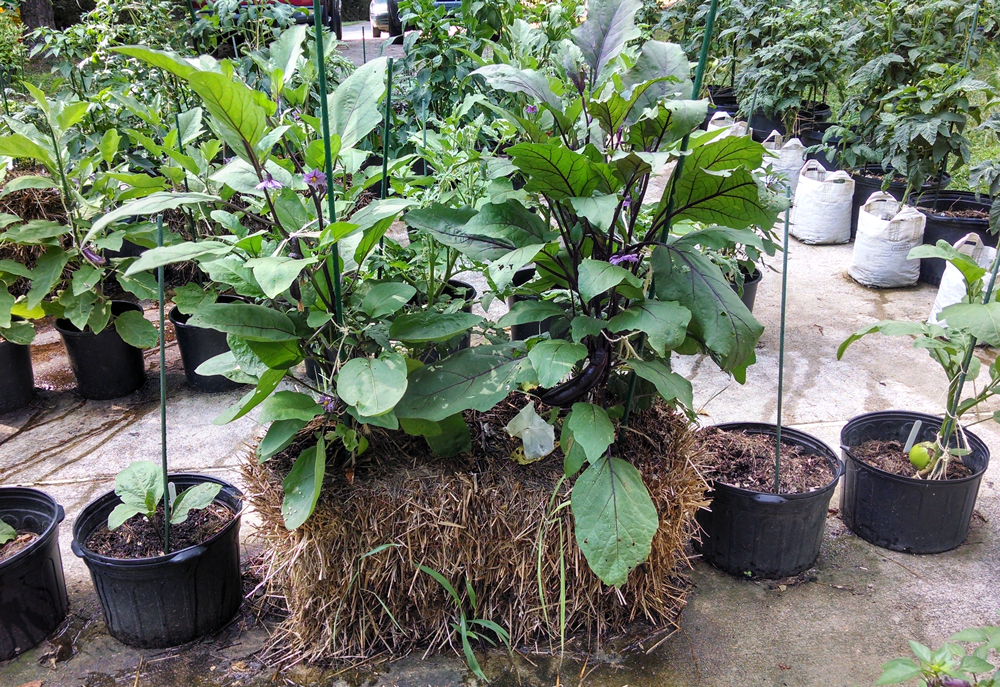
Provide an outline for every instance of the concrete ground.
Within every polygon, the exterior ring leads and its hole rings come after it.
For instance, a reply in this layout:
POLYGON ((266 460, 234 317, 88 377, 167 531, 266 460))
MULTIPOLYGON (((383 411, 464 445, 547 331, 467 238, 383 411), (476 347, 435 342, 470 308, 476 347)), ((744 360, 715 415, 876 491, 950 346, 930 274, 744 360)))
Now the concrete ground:
MULTIPOLYGON (((909 638, 935 645, 963 627, 996 623, 1000 602, 1000 471, 995 462, 986 473, 968 542, 950 553, 916 557, 878 549, 848 533, 835 513, 829 517, 823 549, 815 568, 797 579, 778 584, 733 578, 695 560, 690 576, 693 586, 679 632, 649 652, 559 664, 546 656, 490 656, 485 668, 498 685, 584 684, 605 687, 672 687, 706 685, 713 687, 851 687, 874 684, 881 663, 906 653, 909 638)), ((32 348, 40 396, 28 410, 0 417, 0 484, 35 486, 53 495, 66 509, 61 542, 72 613, 60 634, 13 661, 0 664, 0 687, 200 687, 284 685, 364 685, 440 686, 475 682, 457 656, 411 657, 373 669, 341 673, 299 666, 278 675, 254 657, 267 638, 269 622, 258 622, 249 611, 217 635, 177 650, 143 651, 126 648, 108 636, 87 570, 69 549, 73 522, 88 502, 113 487, 113 475, 135 459, 157 459, 159 438, 156 354, 147 354, 150 379, 141 391, 117 401, 95 402, 79 398, 58 335, 44 330, 32 348)), ((840 428, 849 418, 872 410, 899 409, 941 413, 946 381, 936 365, 904 339, 871 338, 854 345, 843 362, 836 362, 836 346, 851 333, 880 318, 924 319, 936 295, 932 287, 879 291, 863 289, 846 276, 853 246, 806 246, 793 241, 789 255, 784 422, 838 446, 840 428)), ((169 345, 167 366, 169 453, 172 469, 217 475, 239 483, 237 461, 261 430, 250 417, 219 428, 210 421, 243 393, 195 394, 184 382, 176 345, 169 345)), ((706 356, 675 361, 675 368, 692 380, 703 424, 738 420, 775 422, 781 274, 769 268, 759 288, 755 313, 766 329, 743 387, 717 371, 706 356)), ((990 421, 975 428, 996 456, 1000 447, 1000 427, 990 421)), ((253 513, 244 516, 245 559, 254 557, 253 513)), ((359 40, 347 47, 360 55, 359 40)))

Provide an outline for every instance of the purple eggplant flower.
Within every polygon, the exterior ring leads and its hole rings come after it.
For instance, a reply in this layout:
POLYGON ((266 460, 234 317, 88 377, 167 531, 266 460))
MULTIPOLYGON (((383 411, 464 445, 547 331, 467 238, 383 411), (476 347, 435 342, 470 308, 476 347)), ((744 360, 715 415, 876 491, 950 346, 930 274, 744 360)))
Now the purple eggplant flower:
POLYGON ((628 210, 631 206, 632 202, 632 198, 630 197, 625 197, 623 201, 622 202, 622 209, 624 210, 628 210))
POLYGON ((338 402, 338 398, 323 394, 319 398, 319 402, 327 413, 333 413, 336 409, 338 402))
POLYGON ((97 267, 102 267, 107 263, 107 259, 97 253, 90 248, 84 247, 81 251, 88 262, 97 267))
POLYGON ((278 190, 284 187, 280 181, 274 179, 270 173, 267 173, 266 178, 254 187, 258 190, 278 190))
POLYGON ((616 254, 611 256, 609 260, 609 264, 617 266, 623 263, 630 263, 635 264, 640 261, 640 257, 636 254, 628 253, 616 254))
POLYGON ((303 179, 308 186, 315 191, 320 192, 325 191, 327 186, 327 178, 326 174, 318 169, 313 169, 304 174, 303 179))
POLYGON ((532 104, 526 106, 525 111, 526 114, 531 115, 537 114, 538 110, 537 106, 532 104))

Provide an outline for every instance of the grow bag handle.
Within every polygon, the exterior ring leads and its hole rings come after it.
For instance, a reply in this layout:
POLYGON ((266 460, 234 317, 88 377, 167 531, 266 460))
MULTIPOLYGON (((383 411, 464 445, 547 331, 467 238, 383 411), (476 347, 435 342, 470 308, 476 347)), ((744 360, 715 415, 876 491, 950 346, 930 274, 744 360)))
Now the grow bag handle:
POLYGON ((751 497, 754 502, 765 504, 772 504, 776 505, 785 503, 788 500, 779 495, 758 493, 751 497))
POLYGON ((183 563, 201 556, 207 551, 207 547, 203 545, 198 545, 184 550, 174 556, 170 561, 171 564, 178 564, 183 563))

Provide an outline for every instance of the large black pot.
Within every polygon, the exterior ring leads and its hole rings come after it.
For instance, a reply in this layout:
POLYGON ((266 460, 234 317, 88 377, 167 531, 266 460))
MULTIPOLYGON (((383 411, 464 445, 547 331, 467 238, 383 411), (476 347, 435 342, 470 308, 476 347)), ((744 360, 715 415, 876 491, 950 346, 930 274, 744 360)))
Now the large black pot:
POLYGON ((32 399, 34 395, 34 383, 30 347, 6 341, 0 338, 0 414, 12 412, 26 406, 32 399))
MULTIPOLYGON (((119 335, 112 323, 98 334, 77 329, 68 319, 57 319, 54 324, 66 347, 71 367, 77 382, 78 392, 85 398, 93 400, 105 400, 125 396, 139 389, 145 383, 145 364, 142 350, 127 344, 119 335)), ((143 312, 139 305, 121 301, 112 301, 111 306, 113 317, 129 311, 143 312)))
POLYGON ((94 532, 106 525, 108 516, 121 500, 112 492, 107 493, 87 506, 74 524, 72 549, 77 556, 84 559, 99 597, 107 626, 112 636, 128 645, 143 648, 163 648, 183 644, 223 627, 238 611, 242 597, 240 566, 239 536, 242 495, 234 486, 216 478, 190 474, 177 474, 170 477, 179 492, 198 483, 209 482, 224 485, 215 501, 233 512, 235 517, 224 529, 203 544, 152 558, 122 560, 102 556, 86 548, 86 543, 94 532))
POLYGON ((67 613, 68 603, 58 539, 58 529, 65 516, 63 508, 45 493, 30 488, 0 487, 0 518, 16 530, 28 530, 40 536, 27 547, 0 564, 0 661, 8 660, 34 647, 61 624, 67 613))
MULTIPOLYGON (((177 341, 188 383, 197 390, 210 393, 228 391, 239 387, 239 384, 221 375, 206 376, 195 373, 199 365, 216 356, 229 352, 226 333, 212 329, 197 327, 187 324, 190 316, 181 313, 175 306, 169 313, 169 318, 174 327, 177 341)), ((241 300, 230 296, 220 296, 217 302, 226 303, 241 300)))
MULTIPOLYGON (((885 172, 879 165, 866 165, 850 174, 855 182, 855 190, 852 200, 851 235, 852 241, 856 236, 857 228, 860 209, 867 201, 871 194, 882 189, 883 179, 885 172)), ((902 200, 906 187, 905 183, 893 181, 884 190, 897 200, 902 200)), ((936 189, 936 181, 927 181, 921 189, 921 196, 936 189)), ((946 188, 950 181, 950 176, 946 175, 942 184, 942 188, 946 188)))
POLYGON ((709 104, 705 118, 700 128, 706 129, 708 124, 715 113, 721 111, 726 112, 735 117, 739 110, 739 102, 734 90, 728 86, 723 86, 709 85, 707 88, 709 96, 709 104))
MULTIPOLYGON (((916 420, 923 422, 917 441, 932 441, 941 425, 941 419, 927 414, 904 411, 880 411, 857 416, 847 423, 841 433, 842 452, 847 465, 841 498, 841 515, 846 526, 861 538, 880 547, 902 552, 926 554, 947 551, 959 546, 966 539, 981 480, 989 461, 989 451, 983 440, 965 430, 972 453, 962 458, 973 473, 970 477, 954 480, 926 480, 895 475, 868 464, 854 456, 850 450, 870 440, 897 440, 904 445, 916 420)), ((957 445, 957 438, 953 437, 952 444, 957 445)))
MULTIPOLYGON (((923 244, 934 245, 941 239, 952 245, 968 233, 976 233, 988 246, 997 246, 997 236, 990 233, 988 216, 992 205, 987 198, 977 201, 974 193, 959 191, 942 191, 938 196, 935 210, 935 192, 926 190, 917 201, 918 208, 928 209, 923 244), (943 212, 952 210, 978 210, 985 213, 987 217, 977 218, 947 216, 943 212)), ((921 258, 919 281, 936 286, 940 284, 947 262, 939 258, 921 258)))
MULTIPOLYGON (((786 129, 780 114, 767 114, 762 110, 758 110, 751 116, 749 124, 753 131, 752 136, 754 141, 763 142, 775 130, 784 137, 786 129)), ((826 103, 813 103, 797 111, 795 128, 797 132, 815 128, 817 123, 827 122, 832 114, 831 108, 826 103)))
POLYGON ((755 269, 751 274, 747 275, 747 271, 741 265, 740 269, 744 276, 743 291, 741 295, 738 288, 735 283, 731 283, 732 288, 740 295, 741 300, 748 310, 753 311, 756 297, 757 289, 762 278, 762 273, 760 269, 755 269))
MULTIPOLYGON (((751 491, 715 482, 710 492, 711 510, 698 510, 697 520, 703 531, 701 542, 695 545, 707 562, 727 572, 739 575, 748 573, 765 578, 779 578, 797 575, 811 567, 819 555, 830 501, 834 488, 843 471, 843 464, 826 444, 814 437, 801 431, 782 427, 782 440, 826 459, 836 475, 828 485, 813 492, 781 495, 751 491)), ((775 436, 776 425, 760 423, 727 423, 716 426, 721 430, 738 431, 775 436)))
MULTIPOLYGON (((512 341, 522 341, 549 331, 554 318, 548 318, 540 322, 510 325, 510 335, 512 341)), ((519 287, 529 282, 535 277, 536 271, 535 267, 525 267, 516 271, 511 282, 515 287, 519 287)), ((512 308, 516 303, 524 301, 539 301, 537 296, 515 294, 508 297, 507 302, 508 309, 512 308)))
MULTIPOLYGON (((802 144, 808 148, 815 146, 823 145, 823 139, 828 129, 837 124, 830 122, 815 123, 810 129, 802 130, 799 137, 802 144)), ((835 152, 832 160, 827 157, 827 152, 819 151, 807 153, 806 160, 817 160, 828 171, 836 171, 840 169, 840 164, 835 152)), ((825 144, 836 149, 842 138, 833 136, 825 144)))

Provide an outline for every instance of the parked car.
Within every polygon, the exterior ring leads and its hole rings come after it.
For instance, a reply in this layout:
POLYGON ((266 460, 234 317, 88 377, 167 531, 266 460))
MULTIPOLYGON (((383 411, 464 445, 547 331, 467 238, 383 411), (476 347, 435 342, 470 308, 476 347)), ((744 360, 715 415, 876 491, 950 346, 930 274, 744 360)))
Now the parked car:
MULTIPOLYGON (((379 38, 384 30, 390 36, 398 36, 403 34, 403 27, 400 18, 398 0, 371 0, 370 7, 370 22, 373 37, 379 38)), ((460 8, 462 3, 456 0, 436 0, 435 4, 445 7, 448 12, 452 12, 460 8)))

